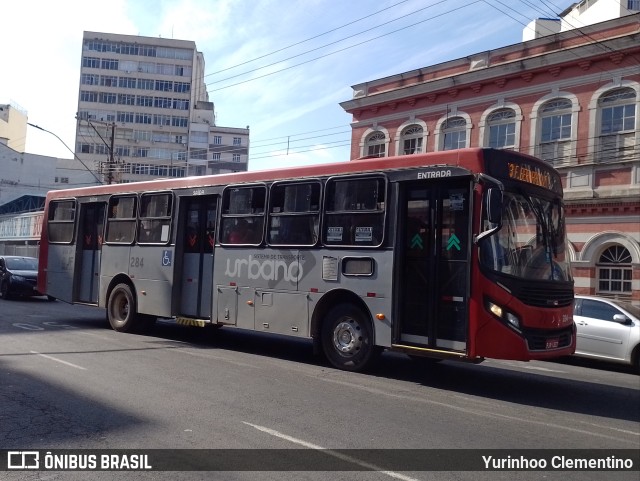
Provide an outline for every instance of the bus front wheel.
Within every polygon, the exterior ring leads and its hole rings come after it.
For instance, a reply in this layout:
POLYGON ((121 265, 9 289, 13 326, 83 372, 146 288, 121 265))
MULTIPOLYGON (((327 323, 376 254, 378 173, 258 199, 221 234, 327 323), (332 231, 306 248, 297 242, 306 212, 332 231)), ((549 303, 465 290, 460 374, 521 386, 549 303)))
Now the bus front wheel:
POLYGON ((330 310, 323 323, 322 330, 322 344, 324 353, 331 364, 337 368, 349 371, 363 371, 373 359, 376 351, 373 341, 373 333, 371 325, 366 316, 361 309, 349 304, 340 304, 330 310))
POLYGON ((123 283, 115 286, 109 297, 107 311, 107 316, 110 324, 113 329, 120 332, 130 332, 134 330, 136 326, 137 316, 137 308, 135 298, 129 285, 123 283))

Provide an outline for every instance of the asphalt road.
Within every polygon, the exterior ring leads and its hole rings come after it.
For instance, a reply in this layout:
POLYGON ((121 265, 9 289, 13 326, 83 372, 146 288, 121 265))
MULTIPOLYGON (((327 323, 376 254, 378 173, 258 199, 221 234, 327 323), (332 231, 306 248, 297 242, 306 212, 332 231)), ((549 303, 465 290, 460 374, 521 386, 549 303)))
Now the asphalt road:
MULTIPOLYGON (((408 453, 412 449, 501 449, 506 454, 527 450, 601 449, 604 456, 618 449, 640 450, 640 377, 629 369, 577 360, 523 363, 489 360, 477 366, 446 361, 429 366, 395 354, 385 354, 373 370, 365 374, 340 372, 313 356, 310 342, 226 328, 218 330, 183 327, 161 320, 149 335, 121 334, 107 328, 104 310, 36 299, 0 301, 0 449, 22 450, 139 449, 243 449, 239 463, 252 467, 274 460, 265 449, 290 449, 292 466, 298 467, 321 448, 336 450, 327 454, 338 466, 351 465, 352 471, 311 470, 198 472, 189 470, 169 472, 78 472, 62 471, 0 472, 0 479, 40 480, 95 479, 276 479, 533 480, 638 480, 638 471, 628 472, 494 470, 481 472, 412 470, 413 464, 404 469, 386 469, 385 452, 408 453), (366 450, 344 456, 343 449, 366 450)), ((460 466, 475 453, 461 451, 460 466)), ((235 451, 211 451, 202 455, 221 456, 235 451)))

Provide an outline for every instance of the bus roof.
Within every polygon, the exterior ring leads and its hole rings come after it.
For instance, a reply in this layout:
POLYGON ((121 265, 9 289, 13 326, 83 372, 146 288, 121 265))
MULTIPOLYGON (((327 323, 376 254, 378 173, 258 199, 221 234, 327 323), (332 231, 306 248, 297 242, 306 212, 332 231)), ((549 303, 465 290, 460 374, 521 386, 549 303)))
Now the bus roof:
MULTIPOLYGON (((283 180, 344 174, 399 170, 424 166, 432 167, 440 165, 462 167, 477 172, 485 152, 493 149, 468 148, 455 150, 391 157, 368 158, 336 163, 241 172, 202 176, 159 179, 139 182, 93 186, 49 191, 46 198, 50 199, 122 193, 194 188, 221 185, 283 180)), ((539 160, 523 154, 516 154, 529 159, 539 160)))

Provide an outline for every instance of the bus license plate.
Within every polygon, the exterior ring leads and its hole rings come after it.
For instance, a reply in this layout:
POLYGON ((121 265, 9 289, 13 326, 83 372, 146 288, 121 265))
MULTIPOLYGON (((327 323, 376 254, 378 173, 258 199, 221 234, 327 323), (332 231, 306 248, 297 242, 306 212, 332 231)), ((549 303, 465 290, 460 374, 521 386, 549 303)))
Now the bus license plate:
POLYGON ((559 344, 559 338, 552 338, 546 340, 546 349, 553 349, 558 348, 559 344))

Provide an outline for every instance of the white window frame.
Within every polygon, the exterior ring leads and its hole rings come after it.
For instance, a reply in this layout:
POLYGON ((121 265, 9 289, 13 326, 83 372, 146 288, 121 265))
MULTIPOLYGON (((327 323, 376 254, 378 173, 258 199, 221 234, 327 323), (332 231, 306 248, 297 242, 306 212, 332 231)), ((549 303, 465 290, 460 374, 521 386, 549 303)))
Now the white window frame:
POLYGON ((540 98, 533 106, 531 116, 531 137, 534 141, 531 144, 531 149, 530 154, 547 161, 553 165, 558 165, 570 163, 576 156, 576 152, 578 121, 578 113, 580 108, 577 97, 573 93, 558 91, 553 92, 540 98), (544 119, 566 114, 570 114, 570 134, 566 137, 542 142, 542 124, 544 119), (565 100, 571 105, 565 110, 555 110, 544 112, 544 109, 550 107, 551 102, 565 100))

